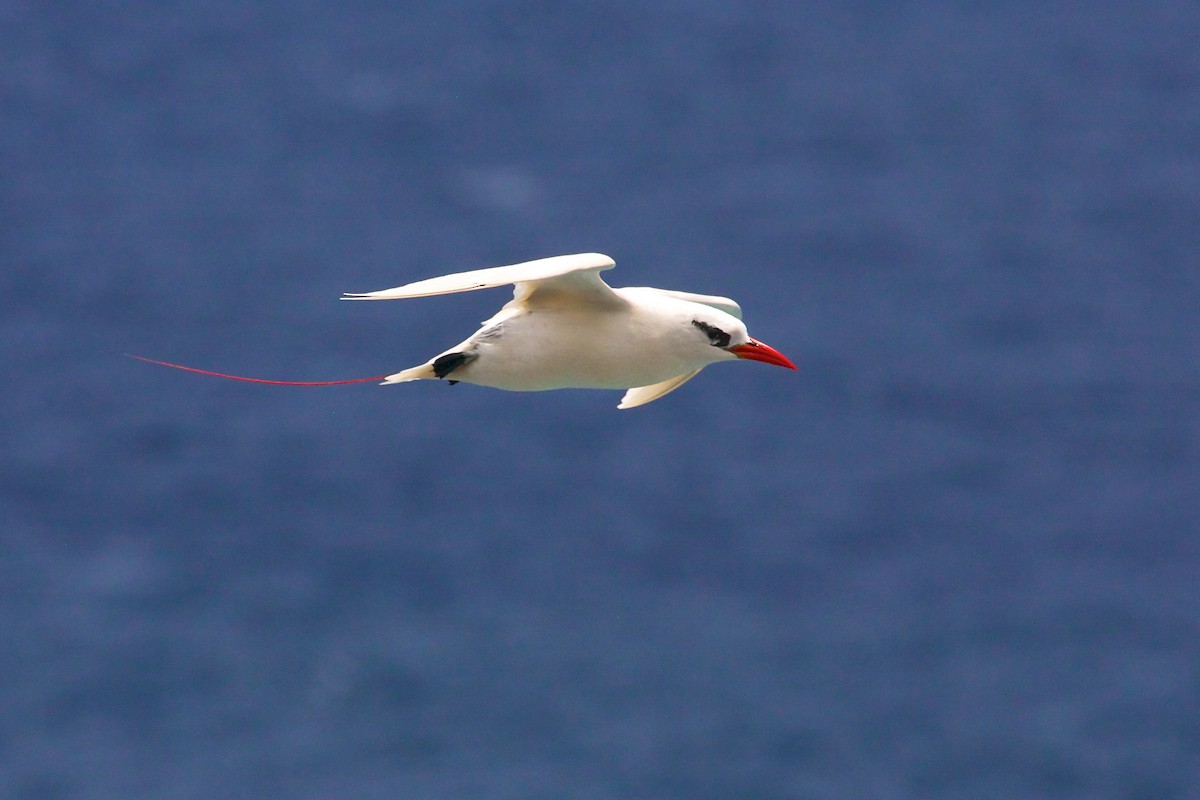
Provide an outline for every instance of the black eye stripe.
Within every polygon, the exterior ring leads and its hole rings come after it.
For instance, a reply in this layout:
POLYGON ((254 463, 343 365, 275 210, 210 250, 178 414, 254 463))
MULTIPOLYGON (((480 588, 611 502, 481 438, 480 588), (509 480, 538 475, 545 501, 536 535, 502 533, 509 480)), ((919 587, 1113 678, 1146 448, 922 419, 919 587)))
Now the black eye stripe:
POLYGON ((712 345, 724 348, 728 347, 731 340, 730 334, 727 333, 714 326, 708 324, 699 320, 693 320, 692 324, 707 335, 712 345))

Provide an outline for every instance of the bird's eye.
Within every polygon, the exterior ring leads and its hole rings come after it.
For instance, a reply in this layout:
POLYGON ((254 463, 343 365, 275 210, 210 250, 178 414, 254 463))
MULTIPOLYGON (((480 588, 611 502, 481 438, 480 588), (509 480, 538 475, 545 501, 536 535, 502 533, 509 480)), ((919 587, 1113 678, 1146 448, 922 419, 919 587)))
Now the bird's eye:
POLYGON ((714 326, 698 320, 693 320, 692 324, 707 335, 712 345, 718 347, 725 348, 729 346, 731 339, 730 334, 714 326))

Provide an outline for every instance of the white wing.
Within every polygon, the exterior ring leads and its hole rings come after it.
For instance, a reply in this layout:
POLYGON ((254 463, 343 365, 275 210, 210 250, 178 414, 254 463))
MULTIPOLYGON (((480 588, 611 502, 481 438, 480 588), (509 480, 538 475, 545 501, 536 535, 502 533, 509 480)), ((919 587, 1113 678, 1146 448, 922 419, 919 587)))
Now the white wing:
POLYGON ((734 301, 726 297, 705 295, 673 290, 659 289, 655 288, 650 290, 673 298, 709 306, 729 314, 738 319, 742 319, 742 313, 739 305, 734 301))
POLYGON ((633 388, 627 391, 618 405, 618 409, 627 409, 646 404, 661 397, 678 388, 700 372, 700 368, 691 372, 679 375, 653 385, 633 388))
MULTIPOLYGON (((563 285, 553 287, 580 293, 613 295, 610 288, 599 278, 599 272, 613 268, 616 264, 611 257, 597 253, 585 253, 545 258, 512 265, 493 267, 432 278, 388 289, 365 293, 348 293, 341 299, 354 300, 379 300, 423 297, 491 288, 511 284, 535 284, 540 281, 563 285)), ((523 297, 542 286, 533 285, 517 295, 523 297)))

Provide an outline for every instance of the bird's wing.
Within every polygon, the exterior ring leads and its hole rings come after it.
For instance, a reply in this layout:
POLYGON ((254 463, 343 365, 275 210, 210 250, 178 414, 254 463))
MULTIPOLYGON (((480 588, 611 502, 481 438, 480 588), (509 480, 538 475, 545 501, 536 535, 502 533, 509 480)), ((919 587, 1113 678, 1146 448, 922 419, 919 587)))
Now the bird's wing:
POLYGON ((742 319, 742 313, 739 305, 734 301, 725 297, 704 295, 680 291, 660 289, 653 289, 652 291, 677 299, 709 306, 729 314, 738 319, 742 319))
POLYGON ((697 374, 700 369, 673 377, 659 383, 647 386, 632 388, 627 391, 618 406, 619 409, 627 409, 646 404, 663 396, 678 388, 697 374))
POLYGON ((517 284, 516 296, 519 302, 528 303, 533 295, 541 295, 544 288, 550 295, 565 292, 588 296, 589 301, 617 300, 612 291, 599 277, 599 273, 615 266, 613 259, 600 253, 583 253, 539 259, 512 265, 493 267, 432 278, 388 289, 365 293, 348 293, 341 299, 354 300, 381 300, 423 297, 497 287, 510 284, 517 284))

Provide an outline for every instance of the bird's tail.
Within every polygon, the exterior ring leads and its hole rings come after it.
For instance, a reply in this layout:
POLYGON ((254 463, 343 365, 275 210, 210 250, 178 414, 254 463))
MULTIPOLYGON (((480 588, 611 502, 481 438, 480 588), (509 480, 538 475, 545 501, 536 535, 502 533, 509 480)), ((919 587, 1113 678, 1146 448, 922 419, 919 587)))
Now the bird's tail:
POLYGON ((382 382, 384 384, 390 384, 406 382, 425 379, 437 379, 438 377, 431 362, 410 368, 394 374, 386 376, 382 382))

